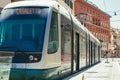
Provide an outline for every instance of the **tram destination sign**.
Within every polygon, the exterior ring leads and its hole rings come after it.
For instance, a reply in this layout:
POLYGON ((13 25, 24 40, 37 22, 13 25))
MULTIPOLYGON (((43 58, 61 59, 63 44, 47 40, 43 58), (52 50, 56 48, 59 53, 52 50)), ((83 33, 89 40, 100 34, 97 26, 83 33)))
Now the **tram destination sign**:
POLYGON ((20 15, 23 14, 40 14, 41 12, 40 8, 18 8, 14 10, 14 14, 20 15))
POLYGON ((41 14, 41 11, 43 11, 39 8, 14 8, 12 9, 8 9, 4 10, 4 13, 8 14, 6 13, 8 13, 12 15, 32 15, 41 14))

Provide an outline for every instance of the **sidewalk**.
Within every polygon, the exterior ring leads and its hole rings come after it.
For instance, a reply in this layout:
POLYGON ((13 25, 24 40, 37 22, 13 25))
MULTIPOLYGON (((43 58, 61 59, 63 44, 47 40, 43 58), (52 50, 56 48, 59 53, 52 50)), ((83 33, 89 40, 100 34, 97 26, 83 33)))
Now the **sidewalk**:
POLYGON ((120 59, 119 58, 111 59, 112 58, 108 59, 108 62, 110 63, 106 63, 106 59, 105 59, 100 63, 94 66, 83 72, 79 72, 68 77, 62 80, 120 80, 120 59))

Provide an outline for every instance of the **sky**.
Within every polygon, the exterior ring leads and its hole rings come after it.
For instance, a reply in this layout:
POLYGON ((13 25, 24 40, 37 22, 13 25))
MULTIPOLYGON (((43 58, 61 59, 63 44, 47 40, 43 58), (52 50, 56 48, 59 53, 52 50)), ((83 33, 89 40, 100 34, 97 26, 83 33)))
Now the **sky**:
POLYGON ((98 6, 98 8, 107 13, 111 16, 110 21, 111 26, 117 28, 119 28, 120 30, 120 0, 87 0, 98 6), (115 11, 117 15, 114 15, 115 11))

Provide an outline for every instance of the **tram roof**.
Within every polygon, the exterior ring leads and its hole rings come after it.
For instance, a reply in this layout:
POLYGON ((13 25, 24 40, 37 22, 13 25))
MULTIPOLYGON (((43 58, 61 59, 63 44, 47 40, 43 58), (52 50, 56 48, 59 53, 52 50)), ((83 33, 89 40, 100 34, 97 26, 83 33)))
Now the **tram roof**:
POLYGON ((50 0, 44 0, 46 1, 40 0, 33 0, 35 1, 30 0, 28 1, 19 1, 11 3, 10 3, 4 7, 4 9, 9 8, 17 7, 21 7, 24 6, 22 7, 29 6, 42 6, 49 7, 53 7, 58 10, 59 7, 59 12, 65 16, 69 19, 70 19, 69 12, 56 1, 52 0, 54 1, 50 0))
POLYGON ((48 7, 52 6, 56 8, 58 7, 58 3, 55 1, 51 1, 47 0, 49 1, 45 0, 47 1, 37 0, 31 0, 27 1, 18 1, 10 3, 3 8, 7 8, 17 7, 26 6, 48 6, 48 7))

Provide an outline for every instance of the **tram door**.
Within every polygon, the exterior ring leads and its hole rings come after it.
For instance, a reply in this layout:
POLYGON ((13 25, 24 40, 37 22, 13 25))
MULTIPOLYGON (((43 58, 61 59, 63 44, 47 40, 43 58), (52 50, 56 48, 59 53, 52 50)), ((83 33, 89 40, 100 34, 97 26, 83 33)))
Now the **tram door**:
POLYGON ((75 35, 75 43, 74 48, 75 52, 74 50, 74 56, 73 60, 74 64, 74 68, 73 66, 74 72, 75 72, 79 70, 79 34, 77 32, 75 35))
POLYGON ((92 50, 91 47, 92 49, 91 42, 91 41, 89 41, 89 64, 91 67, 92 63, 92 50))
POLYGON ((91 41, 91 53, 90 58, 91 56, 91 62, 90 62, 92 66, 93 60, 93 50, 92 52, 93 46, 91 41))

